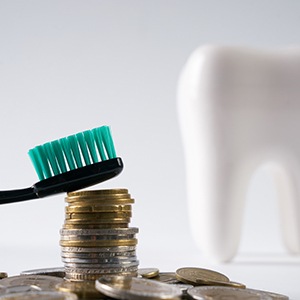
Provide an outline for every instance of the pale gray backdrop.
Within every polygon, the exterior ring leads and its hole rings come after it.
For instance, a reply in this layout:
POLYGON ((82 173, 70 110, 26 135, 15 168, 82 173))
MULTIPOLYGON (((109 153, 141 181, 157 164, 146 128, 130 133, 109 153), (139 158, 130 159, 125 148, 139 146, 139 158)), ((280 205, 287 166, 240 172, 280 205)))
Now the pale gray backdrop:
MULTIPOLYGON (((193 253, 200 265, 203 260, 190 235, 187 211, 183 154, 176 112, 176 87, 179 74, 187 58, 194 49, 205 44, 233 44, 263 47, 273 47, 299 44, 300 1, 235 1, 197 0, 173 1, 159 0, 143 1, 139 0, 119 1, 105 0, 89 1, 68 0, 50 1, 32 0, 26 1, 0 0, 0 117, 1 135, 0 178, 2 190, 26 187, 38 180, 27 154, 28 149, 42 143, 105 124, 111 125, 118 154, 124 159, 125 170, 118 178, 97 187, 127 187, 136 201, 133 210, 132 225, 140 227, 138 253, 142 266, 175 267, 176 259, 169 265, 170 255, 177 255, 183 263, 193 253)), ((0 269, 16 275, 21 270, 62 265, 59 255, 59 233, 64 217, 64 194, 50 198, 17 204, 0 206, 0 269)), ((281 245, 276 198, 272 183, 264 173, 258 173, 250 185, 240 253, 279 253, 285 251, 281 245)))

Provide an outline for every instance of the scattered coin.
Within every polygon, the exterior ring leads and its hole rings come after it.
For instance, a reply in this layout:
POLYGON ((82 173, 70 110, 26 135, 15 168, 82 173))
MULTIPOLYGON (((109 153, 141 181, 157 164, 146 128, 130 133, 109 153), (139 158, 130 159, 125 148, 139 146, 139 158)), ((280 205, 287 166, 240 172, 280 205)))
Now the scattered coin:
POLYGON ((289 300, 287 296, 270 292, 251 289, 247 289, 244 284, 231 281, 227 276, 215 271, 201 268, 187 267, 178 269, 174 272, 159 272, 159 268, 138 268, 139 262, 136 255, 136 249, 138 228, 129 227, 131 215, 131 205, 134 201, 126 189, 108 189, 106 190, 71 192, 65 199, 67 203, 65 221, 60 233, 61 256, 65 267, 57 268, 39 269, 23 271, 20 276, 8 277, 7 273, 0 271, 0 300, 28 300, 32 299, 53 300, 98 299, 106 299, 110 297, 122 300, 177 300, 182 299, 209 300, 289 300))
POLYGON ((284 295, 271 292, 259 290, 253 289, 247 289, 250 291, 257 292, 255 293, 261 294, 265 294, 271 297, 272 300, 288 300, 289 298, 288 296, 284 295))
POLYGON ((170 284, 178 284, 183 283, 176 278, 176 274, 173 272, 160 272, 159 275, 152 279, 158 281, 170 284))
POLYGON ((176 277, 178 280, 188 284, 197 285, 199 285, 199 280, 208 281, 228 282, 230 281, 228 277, 218 272, 212 270, 200 268, 190 267, 184 267, 186 268, 181 268, 176 270, 176 277))
POLYGON ((138 270, 138 274, 145 278, 153 278, 159 275, 159 269, 157 268, 139 268, 138 270))
POLYGON ((1 286, 3 286, 7 288, 9 287, 26 285, 27 286, 35 286, 39 287, 42 291, 51 291, 55 290, 55 286, 59 283, 63 281, 63 279, 58 277, 43 275, 20 275, 18 276, 13 276, 5 278, 1 280, 1 286))
POLYGON ((196 283, 199 285, 207 285, 220 286, 229 287, 240 288, 245 289, 247 287, 244 284, 236 282, 230 281, 222 281, 210 280, 200 279, 196 279, 196 283))
POLYGON ((55 291, 49 292, 51 291, 29 291, 31 292, 12 293, 10 294, 0 295, 0 300, 78 300, 78 297, 74 294, 68 293, 64 293, 55 291))
POLYGON ((54 268, 50 268, 36 269, 23 271, 22 270, 21 275, 44 275, 57 277, 64 278, 65 276, 65 271, 63 267, 52 267, 54 268))
POLYGON ((246 289, 242 289, 229 287, 213 286, 198 286, 187 290, 187 294, 195 300, 219 300, 223 299, 238 300, 273 300, 270 296, 266 294, 262 294, 246 289))
POLYGON ((152 280, 147 279, 137 278, 126 276, 105 276, 96 280, 96 288, 103 294, 110 297, 118 299, 142 300, 145 299, 149 300, 150 299, 155 300, 164 299, 175 300, 179 299, 182 294, 181 290, 175 286, 152 280))

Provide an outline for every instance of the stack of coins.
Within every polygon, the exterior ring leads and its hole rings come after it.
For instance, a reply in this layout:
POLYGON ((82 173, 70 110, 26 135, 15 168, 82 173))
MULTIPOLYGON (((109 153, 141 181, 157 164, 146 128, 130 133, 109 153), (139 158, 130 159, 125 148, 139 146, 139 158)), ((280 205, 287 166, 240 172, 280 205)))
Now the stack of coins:
POLYGON ((125 275, 136 276, 139 263, 136 256, 136 247, 137 243, 136 234, 139 228, 129 227, 131 215, 131 205, 134 201, 129 194, 127 189, 106 189, 104 190, 91 190, 74 192, 68 193, 66 199, 67 205, 65 209, 66 214, 65 218, 65 222, 60 232, 61 236, 60 244, 62 248, 61 256, 64 264, 65 274, 65 278, 72 281, 94 280, 103 275, 125 275))

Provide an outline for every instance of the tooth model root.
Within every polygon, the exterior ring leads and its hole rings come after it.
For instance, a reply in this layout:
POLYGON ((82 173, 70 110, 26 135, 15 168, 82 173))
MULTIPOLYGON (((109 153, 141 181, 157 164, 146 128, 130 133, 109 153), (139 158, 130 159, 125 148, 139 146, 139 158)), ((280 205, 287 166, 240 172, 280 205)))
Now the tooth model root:
POLYGON ((300 126, 300 49, 260 50, 238 47, 223 47, 205 46, 196 50, 187 61, 180 78, 178 92, 178 111, 185 154, 188 201, 192 232, 196 242, 206 255, 217 261, 228 261, 234 257, 238 250, 247 191, 251 177, 257 168, 267 163, 275 179, 279 200, 284 242, 288 250, 293 253, 300 253, 300 140, 296 131, 300 126))

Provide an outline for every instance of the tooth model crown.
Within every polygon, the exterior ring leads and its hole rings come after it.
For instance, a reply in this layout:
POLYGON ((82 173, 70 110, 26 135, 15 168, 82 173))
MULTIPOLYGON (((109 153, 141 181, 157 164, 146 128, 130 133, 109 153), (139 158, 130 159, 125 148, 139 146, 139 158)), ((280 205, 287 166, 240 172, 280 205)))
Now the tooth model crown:
POLYGON ((237 47, 204 46, 196 50, 189 58, 180 76, 178 92, 178 111, 183 140, 185 155, 189 211, 193 236, 204 254, 218 261, 229 261, 236 254, 240 238, 243 210, 248 186, 254 171, 261 165, 267 162, 272 162, 279 195, 285 245, 291 253, 300 253, 300 203, 299 199, 300 185, 300 143, 296 133, 300 125, 300 49, 293 48, 266 50, 237 47))

